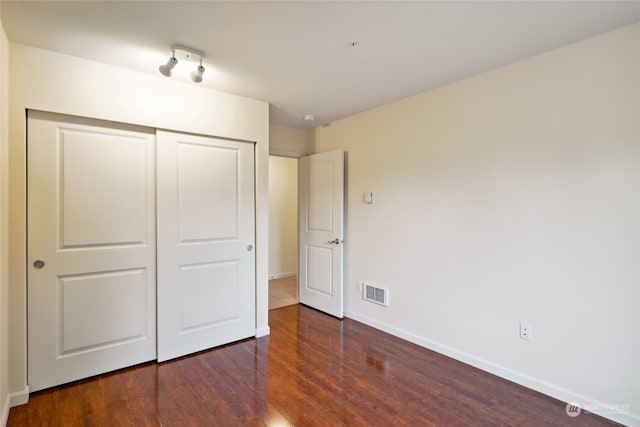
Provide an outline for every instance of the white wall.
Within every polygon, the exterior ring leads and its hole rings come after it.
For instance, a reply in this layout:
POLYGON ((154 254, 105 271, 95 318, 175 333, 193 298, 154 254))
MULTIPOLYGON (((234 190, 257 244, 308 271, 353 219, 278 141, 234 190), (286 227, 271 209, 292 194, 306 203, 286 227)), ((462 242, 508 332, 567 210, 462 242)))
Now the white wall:
POLYGON ((609 413, 605 416, 630 424, 640 424, 639 183, 640 171, 639 146, 639 26, 635 25, 513 64, 333 123, 330 127, 316 129, 315 152, 344 147, 348 153, 346 312, 349 316, 566 401, 628 405, 628 414, 609 413), (363 301, 355 289, 356 280, 377 282, 390 288, 391 305, 387 308, 363 301), (519 340, 520 321, 532 323, 533 340, 519 340), (374 192, 374 205, 362 204, 362 192, 374 192))
POLYGON ((9 175, 8 160, 9 135, 8 130, 8 94, 9 88, 8 84, 9 72, 9 44, 1 22, 1 10, 0 13, 0 425, 6 425, 9 409, 9 352, 8 340, 9 332, 9 318, 8 314, 9 308, 9 287, 8 216, 8 200, 9 194, 8 179, 9 175))
POLYGON ((269 144, 268 103, 210 90, 191 84, 131 71, 22 45, 11 44, 10 69, 10 246, 10 368, 10 389, 17 393, 15 403, 27 397, 26 370, 26 272, 25 147, 25 109, 33 109, 141 125, 150 127, 224 137, 256 142, 256 232, 257 316, 256 335, 268 334, 268 156, 269 144))
POLYGON ((308 138, 309 131, 272 124, 269 129, 270 149, 270 154, 281 156, 298 158, 303 156, 309 154, 311 149, 308 138))
POLYGON ((270 156, 269 161, 269 278, 278 278, 292 276, 297 273, 298 243, 297 175, 298 159, 270 156))

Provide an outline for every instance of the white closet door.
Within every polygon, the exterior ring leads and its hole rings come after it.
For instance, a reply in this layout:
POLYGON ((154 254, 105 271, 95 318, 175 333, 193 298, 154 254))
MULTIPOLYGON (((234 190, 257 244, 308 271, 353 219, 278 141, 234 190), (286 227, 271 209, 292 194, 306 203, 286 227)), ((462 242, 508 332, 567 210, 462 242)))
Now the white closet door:
POLYGON ((250 143, 157 131, 158 268, 158 360, 162 361, 245 338, 255 336, 255 247, 254 180, 254 146, 250 143))
POLYGON ((112 370, 155 359, 156 349, 154 133, 149 130, 44 113, 28 112, 28 378, 30 389, 34 391, 112 370))

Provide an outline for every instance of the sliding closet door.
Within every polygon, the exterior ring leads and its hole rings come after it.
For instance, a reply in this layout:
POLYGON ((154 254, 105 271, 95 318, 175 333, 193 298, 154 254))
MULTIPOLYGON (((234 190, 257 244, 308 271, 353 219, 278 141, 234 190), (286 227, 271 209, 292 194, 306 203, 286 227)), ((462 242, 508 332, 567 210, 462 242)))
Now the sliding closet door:
POLYGON ((112 370, 155 359, 156 353, 155 234, 154 130, 51 114, 28 112, 28 378, 30 389, 34 391, 112 370))
POLYGON ((250 143, 158 131, 157 136, 158 306, 158 360, 162 361, 255 335, 255 280, 254 145, 250 143))

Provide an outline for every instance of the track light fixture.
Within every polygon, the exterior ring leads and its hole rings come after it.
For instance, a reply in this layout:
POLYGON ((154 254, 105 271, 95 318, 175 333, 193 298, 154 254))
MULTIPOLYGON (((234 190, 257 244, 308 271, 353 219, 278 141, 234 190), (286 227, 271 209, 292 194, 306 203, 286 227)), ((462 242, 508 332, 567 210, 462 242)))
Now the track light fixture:
POLYGON ((174 46, 172 49, 172 55, 166 63, 159 66, 159 72, 166 77, 171 77, 173 68, 177 65, 178 59, 199 63, 195 71, 190 74, 191 80, 196 83, 202 82, 205 69, 202 64, 204 57, 203 53, 194 49, 183 46, 174 46))
POLYGON ((170 77, 172 73, 172 70, 178 62, 177 58, 175 56, 175 51, 173 51, 172 55, 169 59, 166 64, 160 65, 159 70, 161 74, 167 77, 170 77))
POLYGON ((192 72, 190 76, 193 82, 198 83, 202 82, 203 78, 203 74, 205 70, 204 66, 202 64, 202 58, 199 65, 196 70, 192 72))

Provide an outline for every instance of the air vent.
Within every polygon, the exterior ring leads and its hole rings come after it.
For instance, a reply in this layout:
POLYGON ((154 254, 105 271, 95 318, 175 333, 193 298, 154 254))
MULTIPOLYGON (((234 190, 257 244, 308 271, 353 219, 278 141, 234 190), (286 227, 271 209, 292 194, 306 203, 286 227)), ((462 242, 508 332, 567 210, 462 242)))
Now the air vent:
POLYGON ((389 306, 389 292, 388 288, 383 288, 375 286, 371 284, 365 283, 363 289, 363 299, 378 304, 385 306, 389 306))

